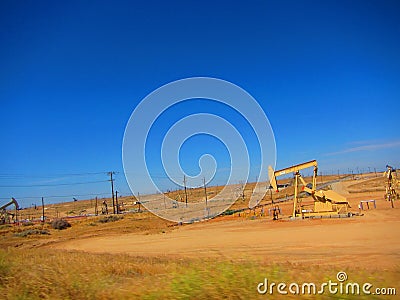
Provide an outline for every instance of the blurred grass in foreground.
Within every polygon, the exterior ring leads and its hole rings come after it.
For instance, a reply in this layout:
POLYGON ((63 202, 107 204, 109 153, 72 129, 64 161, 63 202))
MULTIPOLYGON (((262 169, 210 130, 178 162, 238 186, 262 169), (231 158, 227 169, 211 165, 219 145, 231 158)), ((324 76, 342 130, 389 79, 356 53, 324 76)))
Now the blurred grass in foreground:
MULTIPOLYGON (((137 257, 121 254, 115 255, 55 250, 42 248, 26 250, 8 248, 11 250, 0 250, 0 298, 9 299, 268 299, 274 298, 288 299, 300 297, 291 295, 278 295, 275 290, 273 295, 258 295, 257 284, 266 278, 270 281, 292 283, 313 282, 317 285, 330 279, 336 281, 336 272, 346 271, 350 281, 359 283, 370 282, 376 287, 398 287, 400 272, 399 268, 385 272, 350 269, 340 270, 334 267, 297 264, 271 264, 266 261, 234 261, 223 259, 185 259, 177 257, 137 257)), ((321 299, 347 299, 341 295, 336 297, 325 295, 312 295, 300 296, 304 299, 316 298, 321 299)), ((349 296, 348 299, 390 299, 389 295, 379 298, 371 295, 349 296)))

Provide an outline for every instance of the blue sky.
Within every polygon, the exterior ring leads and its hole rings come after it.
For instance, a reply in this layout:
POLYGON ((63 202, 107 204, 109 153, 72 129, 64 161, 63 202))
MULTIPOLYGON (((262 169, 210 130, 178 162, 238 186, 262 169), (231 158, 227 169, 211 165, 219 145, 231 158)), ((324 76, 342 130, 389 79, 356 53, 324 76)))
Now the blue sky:
MULTIPOLYGON (((0 200, 4 201, 12 196, 19 197, 24 205, 37 202, 38 196, 46 196, 49 201, 71 200, 70 195, 100 195, 109 193, 106 171, 117 170, 116 185, 122 194, 129 194, 123 173, 121 151, 124 129, 133 110, 145 96, 163 84, 186 77, 207 76, 227 80, 247 90, 259 103, 268 117, 275 134, 277 150, 277 168, 317 158, 323 172, 376 168, 383 169, 387 163, 399 166, 400 140, 397 118, 400 106, 400 3, 396 1, 249 1, 244 3, 205 1, 195 3, 168 1, 137 3, 129 1, 0 1, 0 135, 2 143, 0 149, 0 200), (75 185, 42 186, 71 183, 75 185)), ((195 149, 202 143, 201 138, 187 147, 195 149)), ((181 159, 190 161, 191 156, 187 154, 181 159)))

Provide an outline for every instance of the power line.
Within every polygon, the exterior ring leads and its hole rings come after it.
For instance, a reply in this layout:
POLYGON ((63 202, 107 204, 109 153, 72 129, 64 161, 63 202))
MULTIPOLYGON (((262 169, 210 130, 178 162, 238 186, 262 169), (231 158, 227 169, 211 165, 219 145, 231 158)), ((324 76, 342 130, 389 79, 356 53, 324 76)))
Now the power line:
POLYGON ((92 181, 82 182, 68 183, 50 184, 41 184, 23 185, 0 185, 0 188, 14 188, 31 187, 41 187, 60 186, 67 186, 76 185, 89 184, 98 183, 107 182, 107 180, 103 180, 101 181, 92 181))
MULTIPOLYGON (((43 197, 46 198, 60 198, 77 197, 96 196, 110 195, 108 194, 110 193, 93 193, 89 194, 80 194, 62 195, 44 195, 43 197)), ((19 199, 35 199, 40 198, 43 196, 21 196, 23 197, 14 196, 14 198, 19 199)), ((5 197, 1 197, 0 199, 10 199, 6 197, 5 197)))
POLYGON ((82 173, 61 173, 43 174, 37 175, 25 173, 0 173, 0 177, 6 177, 25 178, 50 178, 56 176, 79 176, 96 175, 105 174, 108 172, 84 172, 82 173))

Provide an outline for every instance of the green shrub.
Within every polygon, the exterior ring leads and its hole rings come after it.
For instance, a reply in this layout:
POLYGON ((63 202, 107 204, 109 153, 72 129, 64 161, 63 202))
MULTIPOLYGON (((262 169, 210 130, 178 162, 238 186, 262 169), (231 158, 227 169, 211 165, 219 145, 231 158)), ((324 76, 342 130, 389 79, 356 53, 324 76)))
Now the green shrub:
POLYGON ((100 223, 104 223, 113 222, 123 219, 123 216, 109 215, 111 216, 107 216, 100 219, 99 220, 100 223))
POLYGON ((52 221, 51 225, 53 229, 56 229, 61 230, 65 229, 72 226, 71 225, 68 221, 67 221, 63 219, 56 219, 52 221))
POLYGON ((45 230, 33 229, 28 229, 30 230, 25 230, 21 232, 17 233, 15 233, 15 236, 22 237, 26 237, 30 235, 48 235, 50 234, 49 231, 45 230))
POLYGON ((229 209, 225 211, 220 215, 232 215, 237 212, 237 210, 229 209))
POLYGON ((12 225, 8 224, 2 224, 4 225, 0 225, 0 230, 7 229, 12 227, 12 225))
POLYGON ((30 221, 26 221, 28 222, 23 222, 22 225, 25 226, 30 226, 34 225, 34 223, 30 221))

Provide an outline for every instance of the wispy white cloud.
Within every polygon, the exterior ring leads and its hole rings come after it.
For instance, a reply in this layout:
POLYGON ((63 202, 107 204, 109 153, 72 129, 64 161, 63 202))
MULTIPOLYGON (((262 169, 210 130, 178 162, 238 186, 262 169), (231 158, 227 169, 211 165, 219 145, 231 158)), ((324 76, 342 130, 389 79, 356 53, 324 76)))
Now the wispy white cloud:
POLYGON ((355 146, 361 145, 376 144, 382 143, 382 140, 375 139, 373 140, 357 140, 351 141, 346 144, 350 145, 355 146))
POLYGON ((56 177, 58 178, 54 178, 43 180, 32 182, 29 184, 44 184, 55 183, 66 180, 66 179, 70 179, 72 177, 56 177))
POLYGON ((328 153, 325 154, 325 156, 330 156, 343 154, 356 152, 365 151, 372 151, 384 149, 395 148, 400 147, 400 141, 393 141, 395 142, 381 143, 377 143, 365 145, 354 147, 348 148, 340 151, 328 153))

